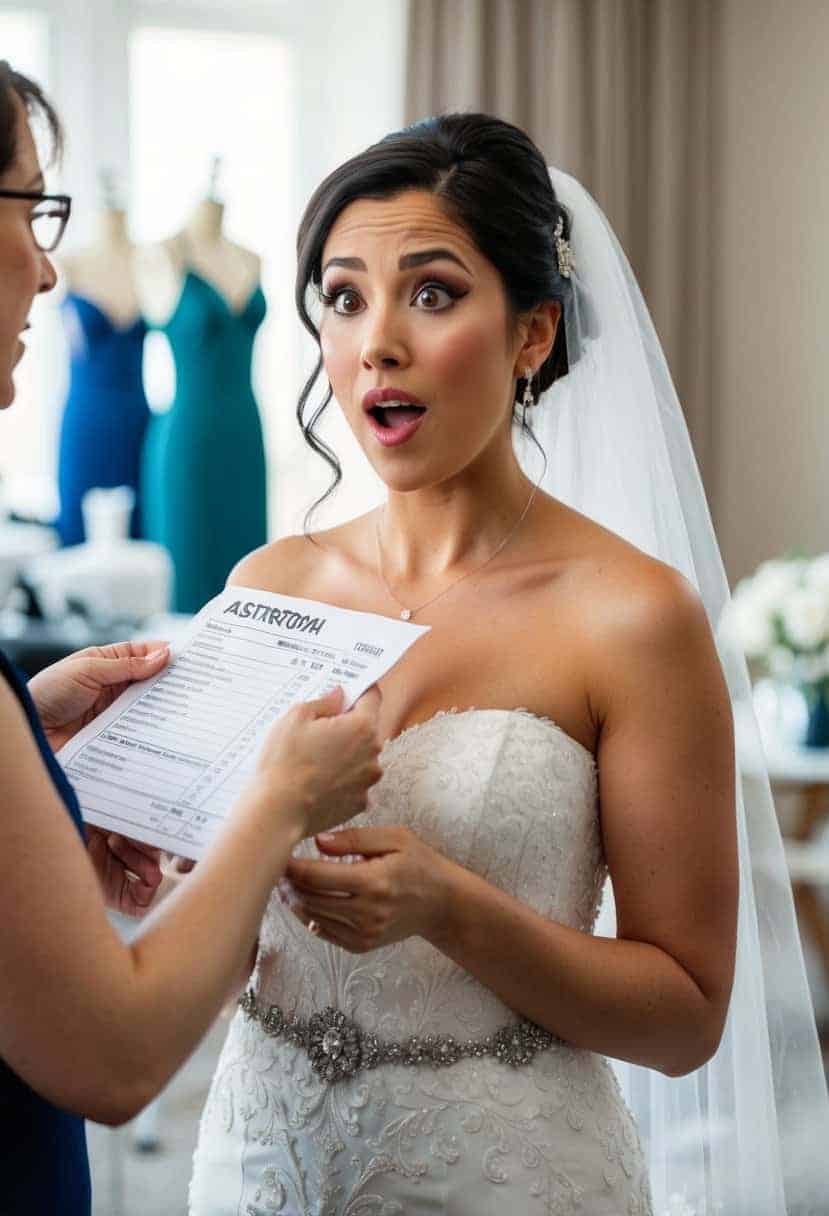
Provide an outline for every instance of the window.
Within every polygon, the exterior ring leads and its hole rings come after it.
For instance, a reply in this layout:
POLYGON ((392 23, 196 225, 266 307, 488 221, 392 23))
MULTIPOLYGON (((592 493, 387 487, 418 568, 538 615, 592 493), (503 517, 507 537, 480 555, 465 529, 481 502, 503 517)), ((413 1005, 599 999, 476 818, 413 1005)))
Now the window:
MULTIPOLYGON (((139 26, 130 37, 130 134, 133 186, 132 229, 137 240, 161 240, 181 228, 193 206, 208 193, 214 160, 221 158, 217 195, 225 204, 224 230, 228 238, 256 251, 262 258, 264 287, 270 312, 257 338, 254 385, 261 412, 270 468, 279 464, 278 453, 285 445, 285 386, 296 380, 291 368, 295 345, 292 333, 293 203, 292 181, 295 152, 291 50, 284 41, 272 35, 139 26)), ((165 339, 151 334, 145 361, 145 383, 152 407, 169 405, 174 382, 165 339)), ((274 475, 270 489, 272 534, 278 530, 281 479, 274 475)))
MULTIPOLYGON (((64 346, 54 300, 37 299, 32 310, 33 327, 26 335, 27 354, 15 373, 17 393, 13 407, 0 413, 0 476, 3 480, 3 497, 9 505, 48 519, 56 508, 54 476, 56 462, 57 420, 54 402, 62 394, 65 374, 64 346)), ((12 65, 48 88, 49 26, 45 14, 28 10, 0 9, 0 43, 2 54, 12 65)))
MULTIPOLYGON (((262 255, 263 285, 270 309, 255 346, 254 387, 261 410, 271 472, 269 529, 274 536, 301 526, 304 510, 329 481, 326 467, 303 443, 295 419, 296 396, 315 355, 294 313, 295 229, 305 201, 321 178, 339 162, 401 123, 406 0, 316 0, 304 6, 269 0, 89 0, 69 15, 64 0, 32 0, 32 8, 0 2, 1 53, 48 87, 70 136, 60 186, 73 195, 73 216, 65 242, 66 253, 82 247, 93 239, 102 168, 112 168, 127 199, 132 235, 138 240, 160 240, 176 231, 208 187, 213 157, 223 157, 218 192, 226 204, 226 234, 262 255)), ((18 399, 0 418, 0 473, 17 508, 36 508, 44 519, 54 512, 58 433, 67 375, 66 345, 56 296, 36 301, 26 357, 17 374, 18 399)), ((379 486, 334 406, 321 429, 343 459, 345 481, 319 523, 350 515, 377 498, 379 486)), ((150 343, 145 367, 150 403, 160 406, 172 399, 170 363, 161 338, 150 343)))

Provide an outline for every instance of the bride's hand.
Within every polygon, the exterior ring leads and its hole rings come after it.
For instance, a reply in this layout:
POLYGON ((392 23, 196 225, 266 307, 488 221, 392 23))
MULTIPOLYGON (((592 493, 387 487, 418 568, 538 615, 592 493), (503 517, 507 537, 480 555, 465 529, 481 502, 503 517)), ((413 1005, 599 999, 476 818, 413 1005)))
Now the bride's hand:
POLYGON ((364 859, 351 863, 292 859, 279 888, 294 913, 319 936, 353 953, 363 953, 417 935, 428 939, 440 929, 453 864, 421 841, 411 830, 401 827, 347 828, 315 837, 320 851, 331 856, 359 855, 364 859))

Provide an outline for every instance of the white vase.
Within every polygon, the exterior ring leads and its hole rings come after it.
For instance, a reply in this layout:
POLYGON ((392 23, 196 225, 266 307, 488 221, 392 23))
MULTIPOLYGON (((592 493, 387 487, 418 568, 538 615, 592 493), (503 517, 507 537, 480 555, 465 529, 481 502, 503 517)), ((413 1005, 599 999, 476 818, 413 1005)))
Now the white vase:
POLYGON ((53 528, 38 524, 22 523, 1 520, 0 525, 0 610, 4 607, 9 595, 17 580, 18 575, 34 557, 56 550, 58 538, 53 528))
POLYGON ((171 597, 173 570, 169 555, 163 547, 152 542, 129 539, 128 531, 134 496, 130 487, 89 490, 81 503, 87 542, 65 548, 29 563, 25 574, 35 590, 44 613, 50 619, 61 619, 73 611, 79 611, 91 621, 101 625, 117 623, 135 627, 150 616, 168 611, 171 597))

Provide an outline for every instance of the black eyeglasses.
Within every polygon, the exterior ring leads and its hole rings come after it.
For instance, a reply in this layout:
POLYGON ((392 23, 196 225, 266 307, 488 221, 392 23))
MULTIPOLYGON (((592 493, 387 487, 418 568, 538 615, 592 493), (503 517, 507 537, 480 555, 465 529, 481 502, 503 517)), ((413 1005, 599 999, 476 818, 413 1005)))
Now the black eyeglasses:
POLYGON ((57 247, 64 233, 71 211, 71 197, 64 194, 46 194, 39 192, 0 189, 0 198, 31 200, 35 204, 30 215, 30 224, 33 236, 38 247, 43 252, 51 252, 57 247))

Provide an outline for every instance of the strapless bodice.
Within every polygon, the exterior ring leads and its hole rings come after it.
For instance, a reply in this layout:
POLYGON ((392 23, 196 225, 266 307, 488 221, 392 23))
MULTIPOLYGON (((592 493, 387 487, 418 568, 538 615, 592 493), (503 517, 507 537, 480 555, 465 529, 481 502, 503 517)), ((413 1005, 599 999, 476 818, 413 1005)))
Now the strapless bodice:
MULTIPOLYGON (((368 810, 350 822, 355 826, 407 826, 425 843, 549 918, 585 931, 592 929, 605 872, 597 811, 597 778, 593 755, 552 722, 518 710, 471 710, 441 713, 389 740, 382 753, 383 778, 370 792, 368 810)), ((275 893, 264 920, 254 984, 263 1002, 278 1004, 293 1016, 306 1016, 330 1004, 341 1009, 366 1029, 393 1038, 446 1032, 466 1038, 492 1033, 514 1016, 492 992, 418 936, 358 957, 311 936, 275 893)), ((296 855, 319 856, 312 841, 305 841, 296 855)))
MULTIPOLYGON (((190 1192, 191 1216, 399 1216, 432 1213, 448 1216, 578 1216, 652 1216, 648 1180, 636 1129, 610 1065, 602 1057, 554 1039, 528 1063, 474 1055, 447 1064, 385 1062, 329 1083, 315 1070, 302 1046, 269 1033, 240 1010, 233 1019, 203 1115, 190 1192)), ((552 722, 519 710, 473 710, 442 713, 390 740, 381 756, 384 772, 356 825, 406 825, 429 845, 547 917, 589 933, 593 926, 606 870, 598 814, 598 778, 592 754, 552 722)), ((260 1006, 277 1005, 290 1017, 305 1019, 333 1005, 360 1029, 388 1043, 443 1036, 477 1043, 518 1019, 492 992, 418 936, 358 956, 314 938, 275 894, 265 914, 252 986, 260 1006)), ((299 852, 314 856, 314 845, 305 841, 299 852)))

